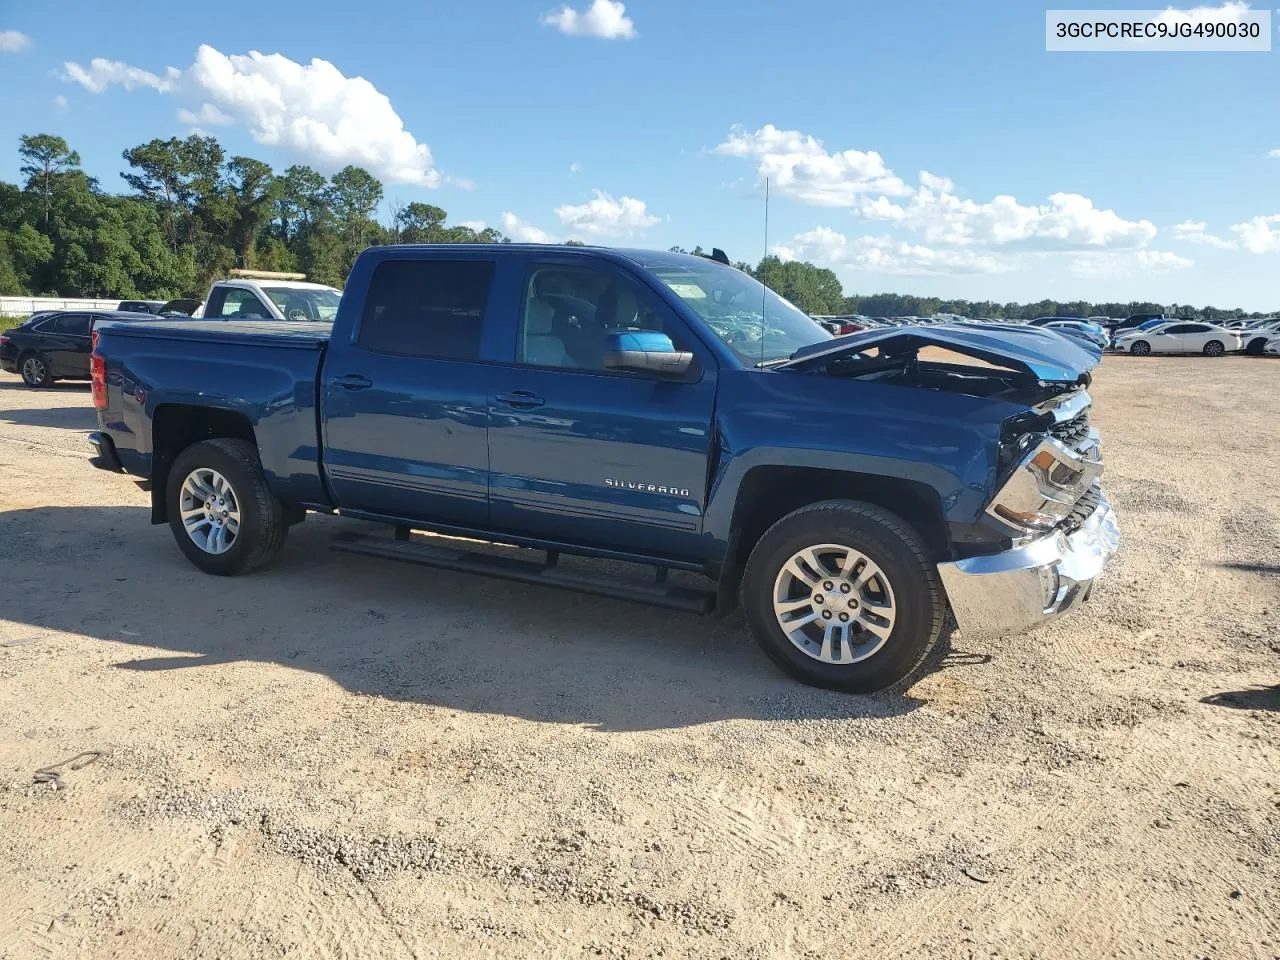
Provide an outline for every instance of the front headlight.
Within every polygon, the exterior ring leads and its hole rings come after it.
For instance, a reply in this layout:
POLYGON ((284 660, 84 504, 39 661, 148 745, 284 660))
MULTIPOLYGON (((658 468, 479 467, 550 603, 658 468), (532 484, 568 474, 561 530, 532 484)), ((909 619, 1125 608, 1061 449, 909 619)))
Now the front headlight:
POLYGON ((1000 489, 986 510, 989 514, 1021 530, 1039 531, 1051 529, 1068 516, 1077 502, 1102 473, 1102 462, 1086 456, 1051 437, 1040 439, 1035 449, 1025 456, 1000 489))

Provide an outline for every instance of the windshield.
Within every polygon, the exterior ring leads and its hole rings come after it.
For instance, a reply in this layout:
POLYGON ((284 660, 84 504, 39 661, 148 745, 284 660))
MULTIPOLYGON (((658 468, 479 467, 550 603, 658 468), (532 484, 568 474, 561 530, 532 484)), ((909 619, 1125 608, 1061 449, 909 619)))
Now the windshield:
POLYGON ((336 315, 341 296, 340 292, 331 288, 300 288, 263 286, 263 290, 270 298, 288 320, 301 321, 332 321, 336 315))
POLYGON ((832 335, 809 316, 739 269, 708 263, 707 267, 663 264, 652 266, 653 273, 686 304, 698 314, 711 330, 745 363, 751 365, 788 358, 799 348, 813 343, 832 339, 832 335))

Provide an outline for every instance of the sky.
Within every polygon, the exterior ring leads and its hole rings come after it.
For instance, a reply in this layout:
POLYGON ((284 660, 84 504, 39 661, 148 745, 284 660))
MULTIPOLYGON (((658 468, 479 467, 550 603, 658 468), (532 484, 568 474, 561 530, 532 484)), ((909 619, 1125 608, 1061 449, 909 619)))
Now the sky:
MULTIPOLYGON (((977 6, 932 0, 871 6, 824 0, 748 4, 712 0, 489 0, 473 4, 388 0, 366 6, 327 0, 221 1, 215 6, 134 0, 125 16, 113 4, 68 0, 56 6, 0 1, 0 179, 18 181, 18 136, 43 131, 64 136, 105 189, 123 191, 121 151, 156 137, 212 133, 228 150, 284 167, 304 162, 328 174, 352 162, 383 178, 388 202, 427 201, 448 210, 450 222, 494 226, 515 240, 589 242, 636 247, 722 247, 732 259, 754 262, 766 251, 831 267, 849 293, 894 292, 994 300, 1137 300, 1269 310, 1280 308, 1280 51, 1262 53, 1047 53, 1044 8, 999 0, 977 6)), ((1230 18, 1239 5, 1228 4, 1211 15, 1230 18)))

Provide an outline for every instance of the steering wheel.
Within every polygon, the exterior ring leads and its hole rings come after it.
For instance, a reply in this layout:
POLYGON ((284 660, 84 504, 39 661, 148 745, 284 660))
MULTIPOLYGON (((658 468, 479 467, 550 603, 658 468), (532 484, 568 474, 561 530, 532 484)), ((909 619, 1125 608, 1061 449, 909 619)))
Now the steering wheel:
POLYGON ((286 312, 287 319, 294 321, 305 321, 309 319, 305 311, 300 308, 295 307, 286 312))

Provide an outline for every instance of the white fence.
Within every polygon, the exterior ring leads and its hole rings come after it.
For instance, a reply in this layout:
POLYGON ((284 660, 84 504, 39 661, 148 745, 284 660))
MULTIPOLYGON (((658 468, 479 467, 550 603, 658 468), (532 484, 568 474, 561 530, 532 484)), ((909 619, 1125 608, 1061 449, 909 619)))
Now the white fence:
POLYGON ((25 316, 43 310, 116 310, 120 303, 120 299, 101 299, 3 296, 0 300, 0 316, 25 316))

